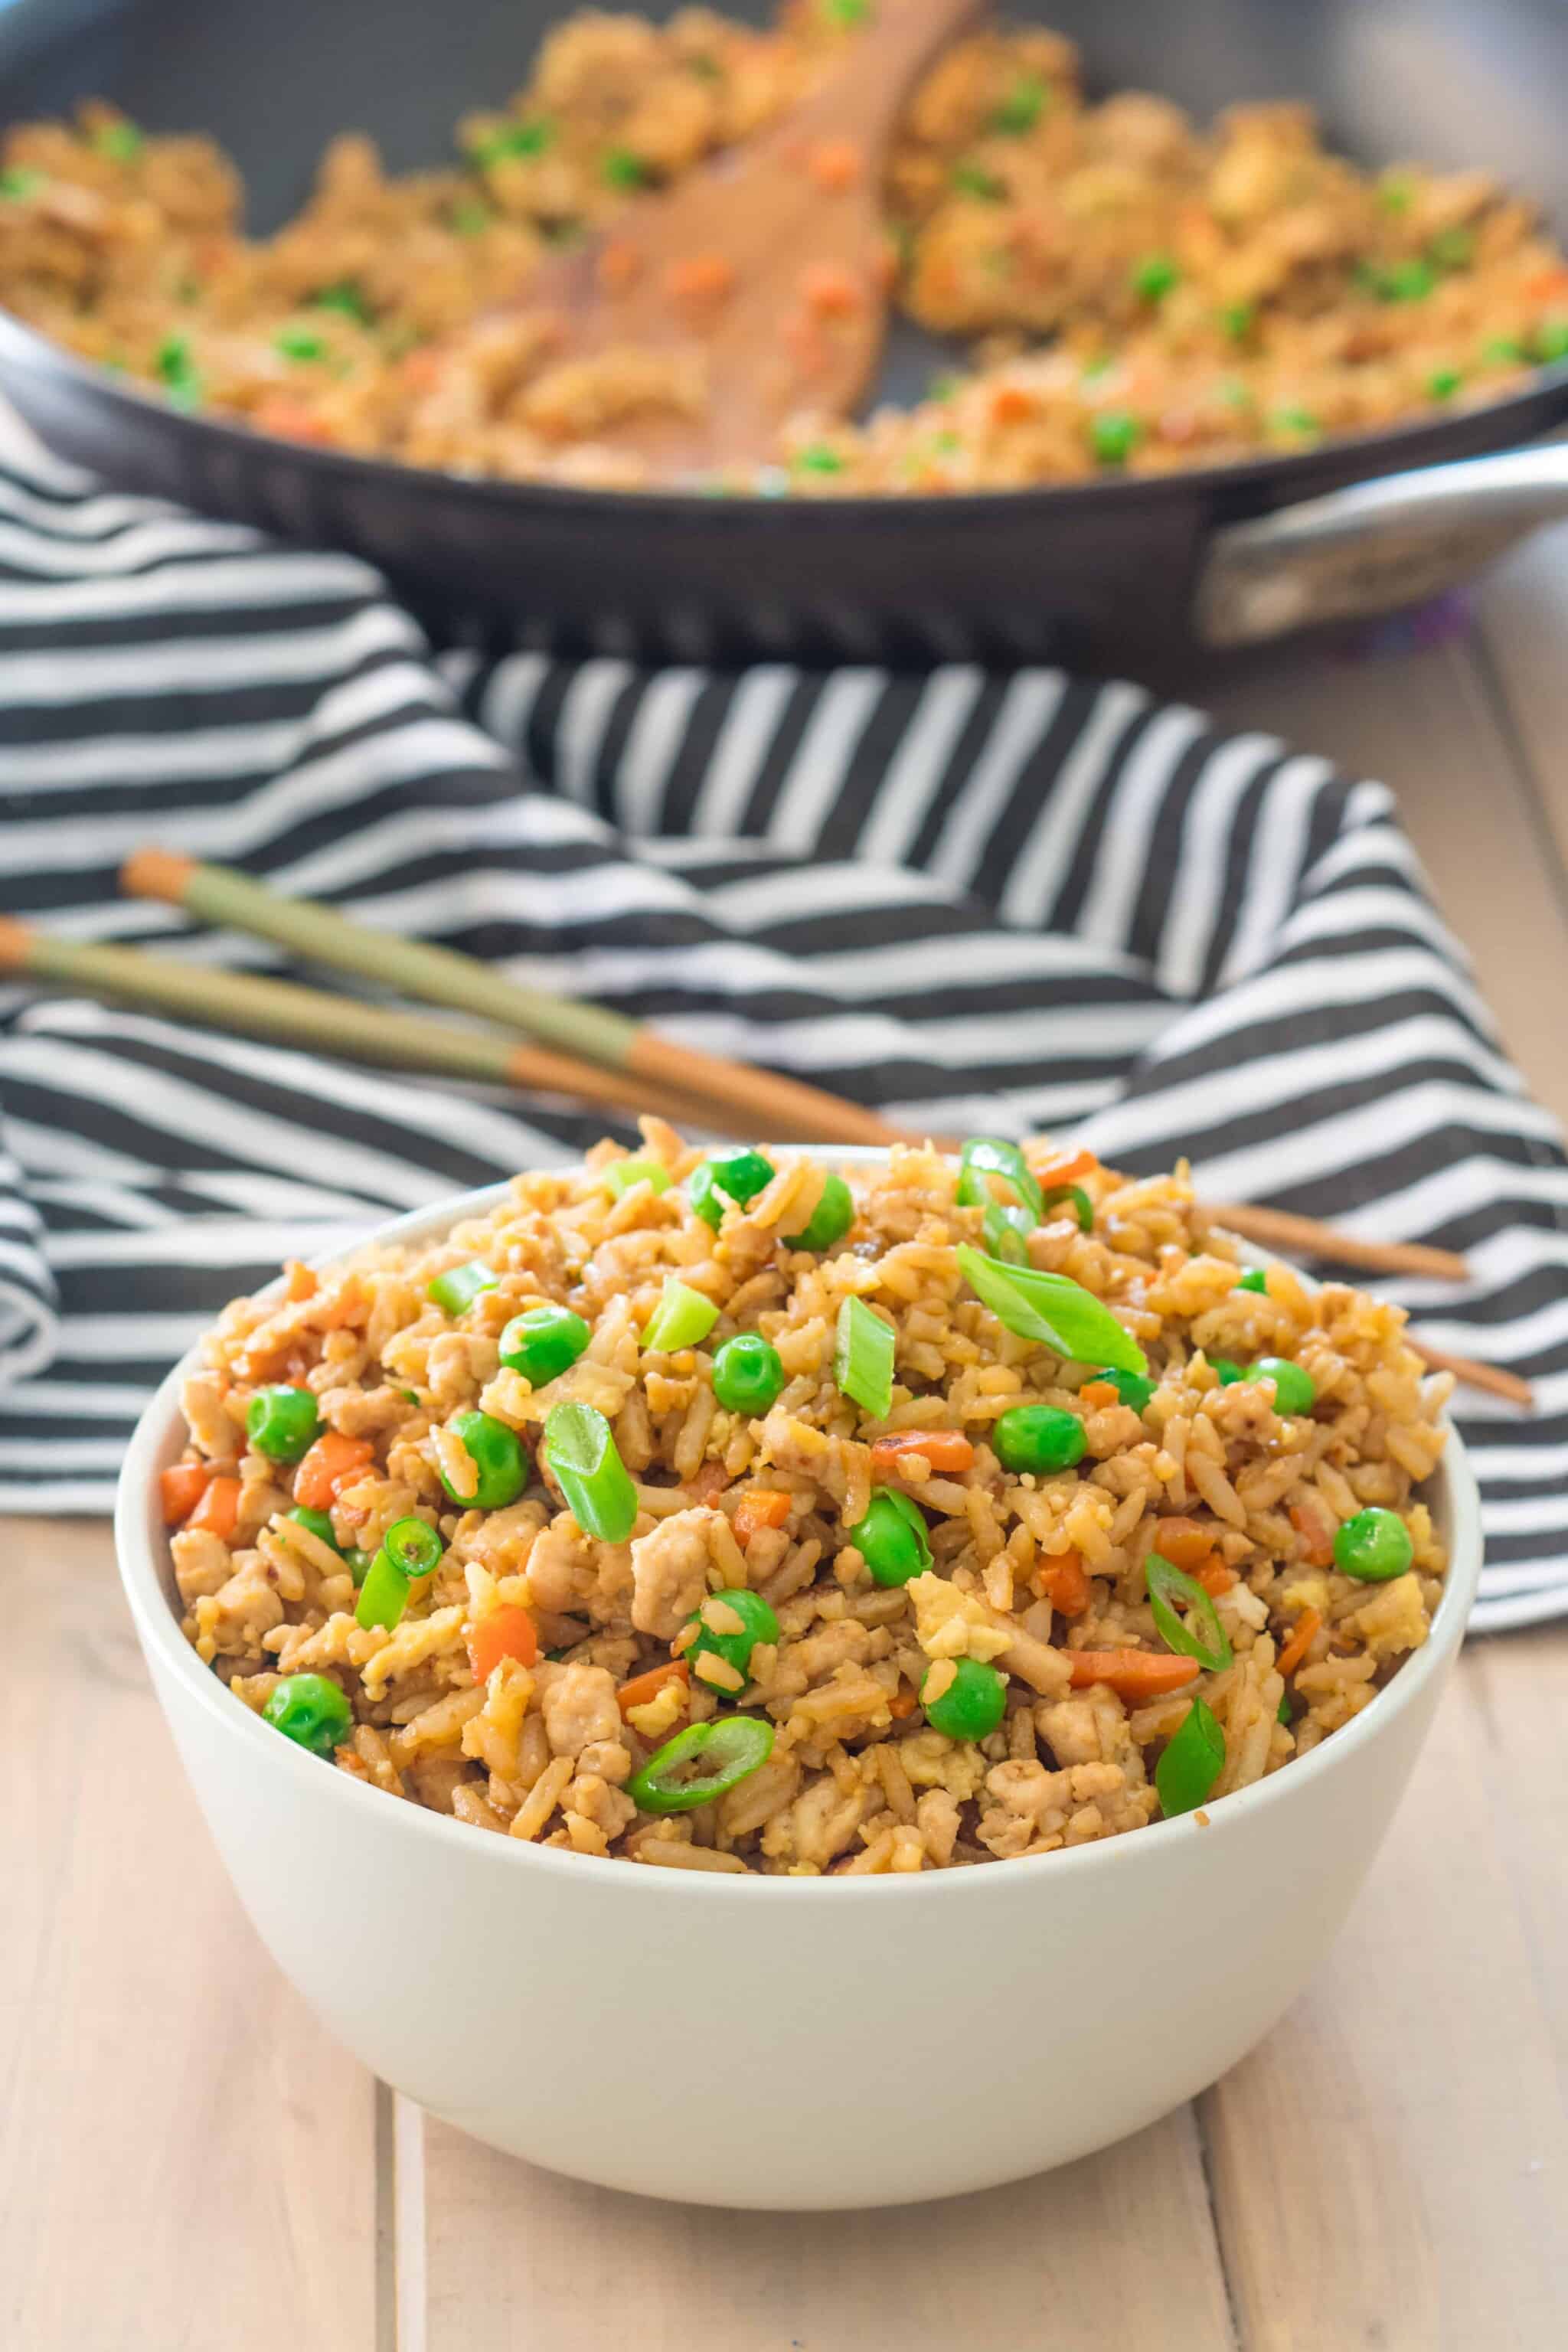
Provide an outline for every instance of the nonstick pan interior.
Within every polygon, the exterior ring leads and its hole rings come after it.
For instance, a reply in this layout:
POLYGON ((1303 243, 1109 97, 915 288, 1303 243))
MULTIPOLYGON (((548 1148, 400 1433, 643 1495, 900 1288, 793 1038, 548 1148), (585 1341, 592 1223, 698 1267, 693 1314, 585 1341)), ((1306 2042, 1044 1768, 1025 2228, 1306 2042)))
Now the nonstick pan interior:
MULTIPOLYGON (((1568 415, 1568 370, 1494 408, 1206 474, 949 500, 858 500, 820 505, 573 493, 545 487, 470 483, 277 444, 124 394, 10 324, 0 324, 4 383, 47 439, 121 481, 372 556, 440 625, 697 654, 816 651, 890 656, 1052 651, 1095 659, 1181 638, 1194 572, 1213 528, 1378 472, 1507 446, 1568 415)), ((514 0, 279 0, 262 11, 236 0, 17 0, 0 14, 0 115, 8 120, 66 110, 81 96, 106 95, 152 128, 210 131, 245 173, 252 227, 272 229, 302 201, 322 146, 340 129, 369 130, 396 170, 443 160, 457 117, 510 91, 560 7, 514 0)), ((1299 97, 1314 103, 1331 139, 1363 158, 1489 165, 1568 225, 1568 148, 1560 136, 1568 17, 1557 0, 1491 0, 1471 6, 1336 0, 1023 0, 1008 16, 1047 22, 1080 44, 1091 88, 1154 88, 1205 117, 1240 99, 1299 97)), ((906 392, 931 366, 923 339, 895 336, 883 389, 906 392)), ((734 14, 761 19, 759 0, 737 0, 734 14)))

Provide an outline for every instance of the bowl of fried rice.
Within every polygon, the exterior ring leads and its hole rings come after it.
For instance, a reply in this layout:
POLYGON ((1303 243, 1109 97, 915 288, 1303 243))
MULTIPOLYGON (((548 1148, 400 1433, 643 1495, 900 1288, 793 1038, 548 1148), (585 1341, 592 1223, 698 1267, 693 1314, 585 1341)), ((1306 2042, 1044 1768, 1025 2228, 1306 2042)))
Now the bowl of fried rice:
POLYGON ((1142 2126, 1212 2082, 1265 2034, 1317 1968, 1375 1857, 1461 1640, 1481 1559, 1477 1494, 1435 1377, 1405 1342, 1402 1310, 1246 1252, 1196 1205, 1184 1174, 1127 1178, 1045 1139, 905 1150, 697 1149, 649 1120, 643 1139, 396 1221, 354 1255, 235 1303, 149 1407, 126 1459, 116 1524, 123 1579, 156 1689, 225 1865, 271 1955, 326 2023, 378 2074, 446 2119, 530 2160, 607 2186, 712 2205, 816 2209, 899 2202, 994 2185, 1078 2157, 1142 2126))

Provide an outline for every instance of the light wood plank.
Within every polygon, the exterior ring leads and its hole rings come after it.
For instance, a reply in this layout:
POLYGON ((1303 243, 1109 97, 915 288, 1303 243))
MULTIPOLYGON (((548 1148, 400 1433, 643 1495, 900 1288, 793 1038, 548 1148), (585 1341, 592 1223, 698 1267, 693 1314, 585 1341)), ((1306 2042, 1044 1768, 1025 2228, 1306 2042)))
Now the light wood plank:
POLYGON ((108 1527, 8 1522, 0 1535, 0 1610, 6 1631, 6 1701, 1 1730, 0 1884, 6 1889, 0 1944, 0 2342, 36 2352, 368 2352, 376 2345, 374 2082, 318 2028, 267 1959, 224 1878, 156 1708, 115 1578, 108 1527))
POLYGON ((1281 735, 1296 749, 1323 752, 1353 778, 1373 777, 1390 785, 1444 913, 1473 958, 1479 985, 1498 1020, 1506 1045, 1540 1099, 1568 1118, 1568 1060, 1563 1056, 1559 1007, 1568 995, 1568 931, 1550 859, 1544 857, 1536 803, 1471 650, 1463 641, 1355 662, 1279 652, 1264 662, 1198 674, 1184 689, 1229 725, 1260 728, 1281 735))
POLYGON ((1202 2101, 1225 2255, 1246 2352, 1340 2352, 1352 2344, 1404 2352, 1542 2352, 1568 2335, 1568 2118, 1561 1940, 1563 1802, 1559 1727, 1568 1704, 1568 1631, 1480 1646, 1466 1655, 1379 1864, 1321 1979, 1267 2042, 1202 2101))
POLYGON ((1478 601, 1484 654, 1527 761, 1541 806, 1542 827, 1554 853, 1559 892, 1568 891, 1568 525, 1537 534, 1488 576, 1478 601))
POLYGON ((896 2344, 900 2351, 1102 2352, 1108 2342, 1179 2352, 1226 2352, 1234 2342, 1190 2109, 1114 2149, 1009 2189, 900 2210, 821 2215, 729 2214, 666 2205, 576 2185, 500 2156, 436 2123, 426 2125, 428 2352, 861 2352, 896 2344))

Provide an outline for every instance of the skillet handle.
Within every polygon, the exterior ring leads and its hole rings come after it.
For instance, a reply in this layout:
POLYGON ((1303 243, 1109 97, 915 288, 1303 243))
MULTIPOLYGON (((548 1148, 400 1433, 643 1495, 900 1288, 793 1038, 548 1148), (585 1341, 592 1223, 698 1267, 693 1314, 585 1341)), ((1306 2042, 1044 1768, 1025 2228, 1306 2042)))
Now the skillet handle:
POLYGON ((1201 641, 1218 646, 1256 643, 1309 625, 1384 612, 1422 601, 1450 588, 1535 527, 1568 513, 1568 446, 1550 445, 1417 469, 1353 486, 1215 532, 1197 589, 1194 617, 1201 641))

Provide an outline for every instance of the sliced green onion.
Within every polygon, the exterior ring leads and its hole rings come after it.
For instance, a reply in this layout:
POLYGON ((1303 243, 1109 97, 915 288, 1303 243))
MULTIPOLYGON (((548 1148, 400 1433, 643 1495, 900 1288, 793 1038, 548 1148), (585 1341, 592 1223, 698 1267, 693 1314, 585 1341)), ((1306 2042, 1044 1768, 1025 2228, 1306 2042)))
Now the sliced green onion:
POLYGON ((955 1254, 961 1269, 980 1298, 1011 1332, 1048 1345, 1068 1360, 1145 1374, 1148 1361, 1136 1341, 1104 1304, 1070 1277, 1027 1267, 1005 1265, 967 1244, 960 1244, 955 1254))
POLYGON ((170 336, 160 346, 154 359, 155 372, 164 385, 173 404, 189 410, 199 408, 205 396, 202 378, 184 337, 170 336))
POLYGON ((499 1278, 492 1269, 479 1261, 470 1261, 443 1273, 431 1280, 426 1288, 426 1297, 451 1317, 458 1317, 481 1294, 496 1287, 499 1278))
POLYGON ((439 1533, 425 1520, 413 1514, 394 1522, 383 1538, 383 1549, 397 1569, 411 1580, 433 1572, 442 1558, 444 1548, 439 1533))
POLYGON ((1157 1629, 1172 1652, 1194 1658, 1207 1671, 1220 1672, 1233 1664, 1233 1653, 1212 1599, 1202 1585, 1157 1552, 1150 1552, 1145 1562, 1145 1575, 1152 1611, 1157 1629), (1184 1622, 1172 1603, 1179 1598, 1188 1604, 1184 1622))
POLYGON ((1052 1188, 1044 1194, 1043 1214, 1047 1214, 1054 1206, 1066 1200, 1072 1203, 1080 1232, 1087 1234, 1092 1231, 1094 1221, 1094 1206, 1087 1192, 1077 1184, 1063 1184, 1052 1188))
POLYGON ((536 156, 551 145, 556 133, 553 120, 541 115, 529 121, 510 124, 497 131, 472 150, 476 161, 483 167, 506 159, 536 156))
POLYGON ((1050 87, 1038 74, 1024 73, 1015 81, 993 112, 990 124, 995 131, 1007 135, 1021 135, 1034 127, 1051 102, 1053 94, 1050 87))
POLYGON ((773 1723, 756 1717, 731 1715, 691 1725, 657 1751, 626 1783, 626 1791, 640 1811, 659 1815, 689 1811, 717 1800, 756 1770, 771 1754, 775 1738, 773 1723))
POLYGON ((1292 1714, 1289 1695, 1287 1691, 1281 1697, 1277 1713, 1277 1722, 1286 1727, 1289 1727, 1292 1721, 1292 1714))
POLYGON ((991 1137, 977 1137, 967 1139, 962 1147, 960 1173, 955 1197, 959 1206, 982 1206, 995 1196, 985 1178, 992 1173, 1001 1177, 1012 1187, 1018 1204, 1033 1213, 1033 1222, 1037 1223, 1043 1212, 1044 1195, 1019 1147, 1009 1139, 991 1137))
POLYGON ((127 121, 119 121, 103 125, 94 133, 93 143, 97 151, 115 161, 129 163, 138 159, 145 147, 144 134, 134 124, 127 121))
POLYGON ((327 356, 328 345, 322 337, 308 329, 286 326, 274 336, 274 347, 283 356, 296 362, 310 362, 321 360, 327 356))
POLYGON ((626 1160, 611 1163, 603 1172, 602 1181, 613 1198, 617 1199, 636 1184, 646 1182, 655 1194, 662 1194, 669 1188, 670 1178, 663 1164, 657 1160, 644 1158, 626 1160))
POLYGON ((953 188, 961 193, 985 202, 1000 202, 1007 193, 1005 182, 996 175, 972 161, 961 161, 953 165, 950 172, 950 182, 953 188))
POLYGON ((384 1548, 376 1552, 363 1578, 355 1613, 356 1621, 363 1629, 395 1630, 405 1612, 412 1580, 384 1548))
POLYGON ((343 279, 321 289, 310 299, 312 307, 334 310, 364 325, 372 320, 373 312, 367 298, 356 279, 343 279))
POLYGON ((496 216, 489 206, 476 200, 468 200, 455 205, 450 215, 450 226, 455 234, 467 237, 481 235, 489 229, 496 216))
POLYGON ((578 1402, 554 1405, 544 1423, 543 1443, 548 1466, 557 1481, 580 1528, 588 1535, 611 1543, 622 1542, 630 1535, 638 1509, 636 1489, 620 1456, 607 1419, 596 1409, 578 1402))
POLYGON ((12 166, 0 172, 0 196, 8 201, 18 201, 29 195, 44 184, 46 175, 35 168, 25 166, 12 166))
POLYGON ((837 1320, 834 1370, 837 1388, 875 1418, 885 1419, 890 1410, 896 1340, 894 1332, 860 1297, 853 1296, 844 1301, 837 1320))
POLYGON ((1026 1209, 1006 1207, 994 1199, 988 1199, 982 1212, 982 1229, 988 1254, 1005 1264, 1026 1266, 1030 1262, 1026 1235, 1033 1228, 1035 1220, 1026 1209))
POLYGON ((1208 1798, 1223 1769, 1226 1759, 1224 1734, 1214 1714, 1202 1699, 1195 1699, 1155 1765, 1154 1780, 1163 1815, 1168 1818, 1192 1811, 1208 1798))
POLYGON ((631 191, 646 186, 652 176, 651 167, 633 150, 616 147, 607 151, 601 161, 601 175, 605 184, 615 189, 631 191))
POLYGON ((641 1338, 644 1349, 652 1352, 669 1353, 697 1345, 707 1335, 718 1319, 720 1309, 712 1300, 671 1275, 666 1279, 660 1297, 641 1338))

